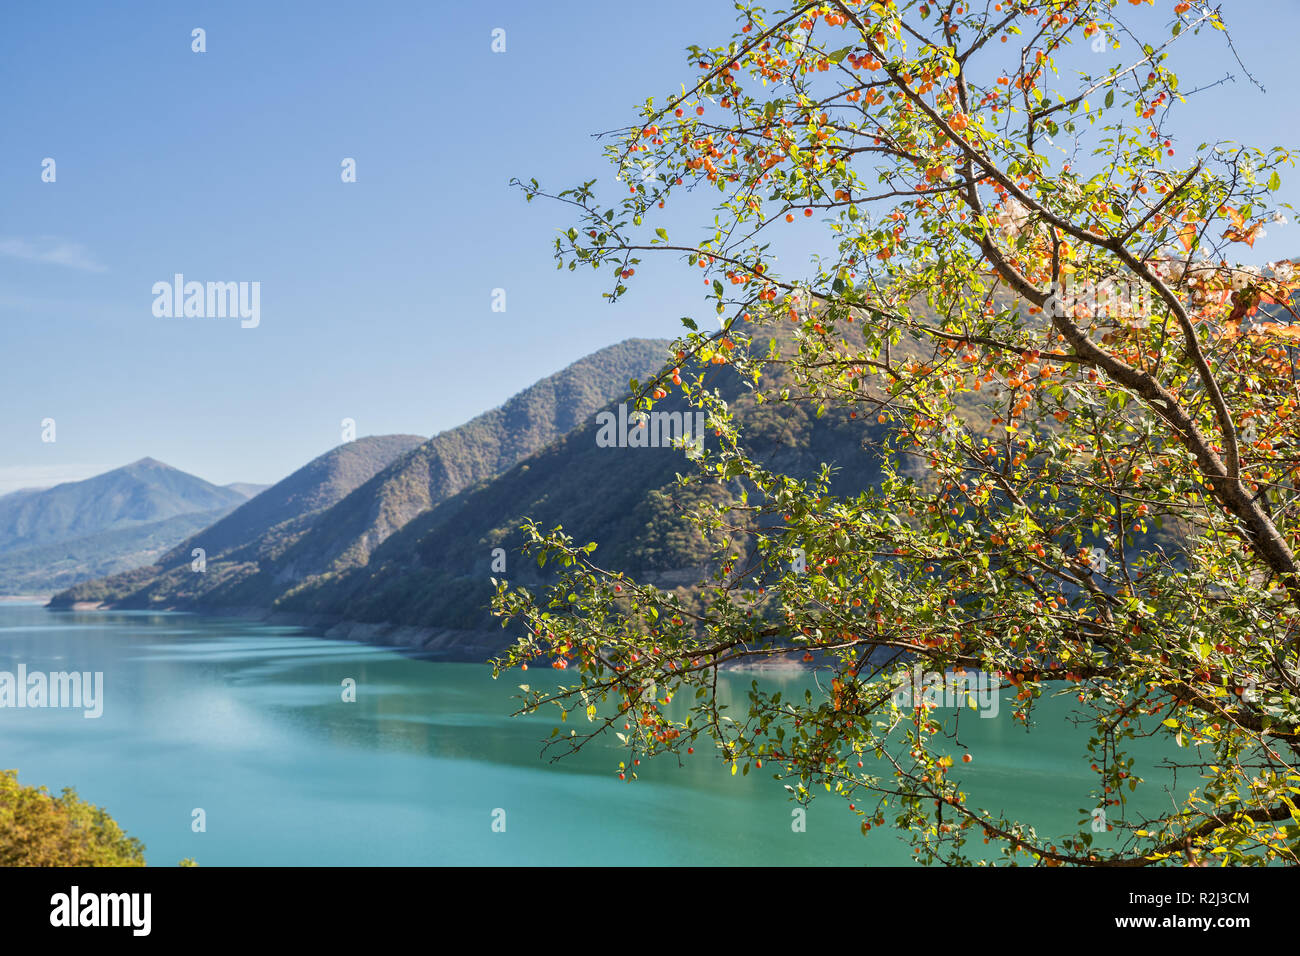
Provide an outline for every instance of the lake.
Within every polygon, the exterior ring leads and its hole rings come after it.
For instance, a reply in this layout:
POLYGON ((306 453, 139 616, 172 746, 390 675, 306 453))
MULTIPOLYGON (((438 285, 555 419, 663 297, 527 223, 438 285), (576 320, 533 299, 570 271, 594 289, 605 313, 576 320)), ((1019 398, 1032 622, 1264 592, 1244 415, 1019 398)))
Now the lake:
MULTIPOLYGON (((300 629, 193 615, 144 612, 50 612, 36 605, 0 604, 0 671, 98 671, 104 674, 103 715, 93 720, 72 709, 0 709, 0 768, 17 768, 24 784, 75 788, 83 799, 107 809, 129 834, 143 840, 150 865, 171 865, 188 856, 205 865, 788 864, 909 865, 908 844, 886 827, 861 835, 858 818, 842 799, 826 794, 810 804, 806 832, 792 832, 789 796, 767 771, 734 776, 705 746, 680 765, 668 759, 643 762, 639 781, 617 780, 618 745, 596 744, 555 764, 538 754, 556 716, 509 717, 519 682, 553 680, 553 672, 511 673, 494 682, 488 665, 428 662, 377 647, 316 637, 300 629), (343 679, 357 681, 356 703, 342 702, 343 679), (205 811, 206 833, 190 829, 194 809, 205 811), (496 810, 505 810, 505 833, 492 831, 496 810)), ((1043 728, 1030 735, 1013 723, 1005 700, 997 719, 962 718, 963 739, 977 759, 953 772, 982 803, 1049 821, 1052 834, 1075 830, 1095 779, 1082 758, 1085 733, 1068 725, 1066 702, 1056 699, 1038 713, 1043 728)), ((724 676, 722 688, 740 704, 753 675, 724 676)), ((801 692, 809 676, 759 677, 801 692)))

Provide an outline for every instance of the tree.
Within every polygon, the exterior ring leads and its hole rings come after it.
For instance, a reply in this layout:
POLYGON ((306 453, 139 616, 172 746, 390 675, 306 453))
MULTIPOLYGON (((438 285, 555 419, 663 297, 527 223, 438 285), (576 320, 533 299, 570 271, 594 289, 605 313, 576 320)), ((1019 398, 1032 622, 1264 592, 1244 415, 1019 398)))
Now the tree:
POLYGON ((638 757, 689 753, 706 741, 735 769, 765 767, 803 801, 822 788, 851 802, 865 832, 888 821, 909 834, 920 860, 967 864, 997 851, 1010 860, 1051 866, 1297 862, 1300 607, 1296 343, 1293 264, 1238 265, 1230 252, 1251 246, 1269 220, 1285 221, 1272 197, 1292 153, 1223 144, 1177 149, 1171 120, 1183 103, 1174 56, 1233 55, 1220 14, 1203 3, 1103 0, 1025 3, 835 0, 773 13, 740 3, 739 32, 719 47, 688 47, 699 81, 618 134, 608 156, 628 177, 619 203, 602 210, 593 181, 551 196, 534 179, 523 190, 571 205, 578 220, 555 244, 560 265, 612 270, 611 300, 622 298, 641 258, 653 251, 679 256, 709 276, 720 331, 706 334, 689 319, 672 366, 639 393, 645 409, 678 388, 707 412, 716 437, 685 482, 729 481, 745 490, 739 501, 693 510, 690 519, 727 543, 692 601, 606 566, 559 529, 527 528, 539 560, 561 568, 555 587, 540 594, 498 583, 495 613, 526 628, 497 671, 548 656, 579 682, 525 693, 520 707, 585 712, 592 725, 555 738, 566 749, 612 732, 638 757), (1057 834, 984 805, 962 787, 960 717, 928 693, 900 691, 915 664, 929 674, 986 675, 1015 685, 1015 717, 1030 729, 1042 696, 1067 691, 1092 735, 1081 758, 1097 775, 1087 816, 1106 824, 1057 834), (880 450, 884 479, 858 496, 831 495, 828 469, 814 482, 778 473, 754 460, 708 373, 720 364, 746 380, 759 402, 793 402, 890 428, 880 450), (713 696, 717 668, 793 652, 818 666, 826 692, 793 700, 753 687, 745 713, 728 714, 713 696), (779 274, 773 232, 817 214, 826 246, 805 277, 779 274), (1178 783, 1163 812, 1135 809, 1144 786, 1132 748, 1149 737, 1166 749, 1178 783), (698 242, 674 243, 656 219, 675 199, 716 189, 716 220, 698 242), (1106 67, 1063 80, 1080 48, 1106 67), (669 718, 664 700, 694 697, 688 718, 669 718), (1165 13, 1152 42, 1137 37, 1165 13))
POLYGON ((138 839, 128 837, 106 811, 80 800, 73 789, 65 788, 61 796, 53 797, 45 788, 26 787, 18 783, 16 770, 0 771, 0 866, 145 866, 144 847, 138 839))

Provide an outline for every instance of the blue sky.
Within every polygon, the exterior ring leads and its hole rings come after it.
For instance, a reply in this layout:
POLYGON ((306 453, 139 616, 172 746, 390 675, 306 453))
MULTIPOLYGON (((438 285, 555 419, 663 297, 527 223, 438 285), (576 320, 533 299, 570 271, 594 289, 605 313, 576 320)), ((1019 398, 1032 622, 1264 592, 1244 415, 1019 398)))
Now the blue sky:
MULTIPOLYGON (((602 278, 555 269, 550 242, 567 213, 546 203, 525 204, 509 178, 534 176, 558 189, 607 172, 593 133, 629 123, 646 96, 662 97, 694 74, 684 60, 684 45, 728 37, 735 12, 726 0, 584 3, 313 2, 26 4, 7 10, 0 40, 0 83, 5 91, 5 149, 0 150, 0 401, 0 491, 81 477, 149 455, 216 482, 277 480, 339 442, 341 418, 355 419, 358 434, 433 433, 457 425, 590 351, 631 336, 672 336, 683 314, 704 314, 696 272, 664 266, 639 270, 640 288, 613 309, 601 301, 602 278), (151 287, 179 272, 188 279, 261 282, 261 324, 241 330, 238 320, 156 318, 151 287), (356 158, 357 183, 340 182, 342 158, 356 158), (506 289, 507 312, 490 311, 492 289, 506 289), (491 52, 491 30, 506 29, 506 53, 491 52), (206 30, 207 53, 190 51, 194 27, 206 30), (44 418, 56 419, 57 442, 40 441, 44 418), (43 158, 56 160, 57 182, 41 182, 43 158)), ((1300 4, 1227 3, 1238 50, 1269 91, 1265 95, 1240 79, 1205 93, 1178 118, 1185 138, 1296 145, 1292 39, 1300 29, 1300 4)), ((1300 254, 1300 227, 1292 223, 1256 245, 1260 259, 1300 254)), ((1225 60, 1198 64, 1206 81, 1240 69, 1225 60)))

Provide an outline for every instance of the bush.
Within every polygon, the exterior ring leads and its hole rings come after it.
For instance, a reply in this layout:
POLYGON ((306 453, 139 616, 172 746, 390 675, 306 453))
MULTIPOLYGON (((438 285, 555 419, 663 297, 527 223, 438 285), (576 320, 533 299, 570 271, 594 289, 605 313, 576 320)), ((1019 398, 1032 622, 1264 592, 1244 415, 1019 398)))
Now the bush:
POLYGON ((128 836, 105 810, 82 801, 73 788, 65 788, 59 797, 52 796, 45 787, 29 787, 19 784, 16 770, 2 770, 0 774, 0 866, 145 866, 144 845, 137 839, 128 836))

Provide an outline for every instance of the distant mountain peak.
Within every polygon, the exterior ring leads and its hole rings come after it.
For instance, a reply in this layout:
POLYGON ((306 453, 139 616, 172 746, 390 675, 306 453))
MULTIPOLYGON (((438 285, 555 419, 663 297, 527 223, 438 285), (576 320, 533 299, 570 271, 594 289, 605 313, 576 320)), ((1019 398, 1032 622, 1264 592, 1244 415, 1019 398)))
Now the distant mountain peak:
MULTIPOLYGON (((175 543, 164 538, 171 527, 178 536, 192 529, 193 522, 160 524, 183 515, 206 514, 210 521, 247 499, 237 491, 222 488, 147 456, 139 460, 86 479, 63 483, 49 488, 27 491, 0 498, 0 556, 50 546, 61 542, 86 541, 98 535, 157 525, 150 547, 175 543)), ((32 561, 47 561, 50 557, 44 552, 32 552, 32 561)), ((12 585, 0 574, 0 593, 5 593, 12 585)), ((22 570, 16 558, 6 562, 10 571, 22 570)), ((130 538, 134 549, 141 539, 139 535, 130 538)))

